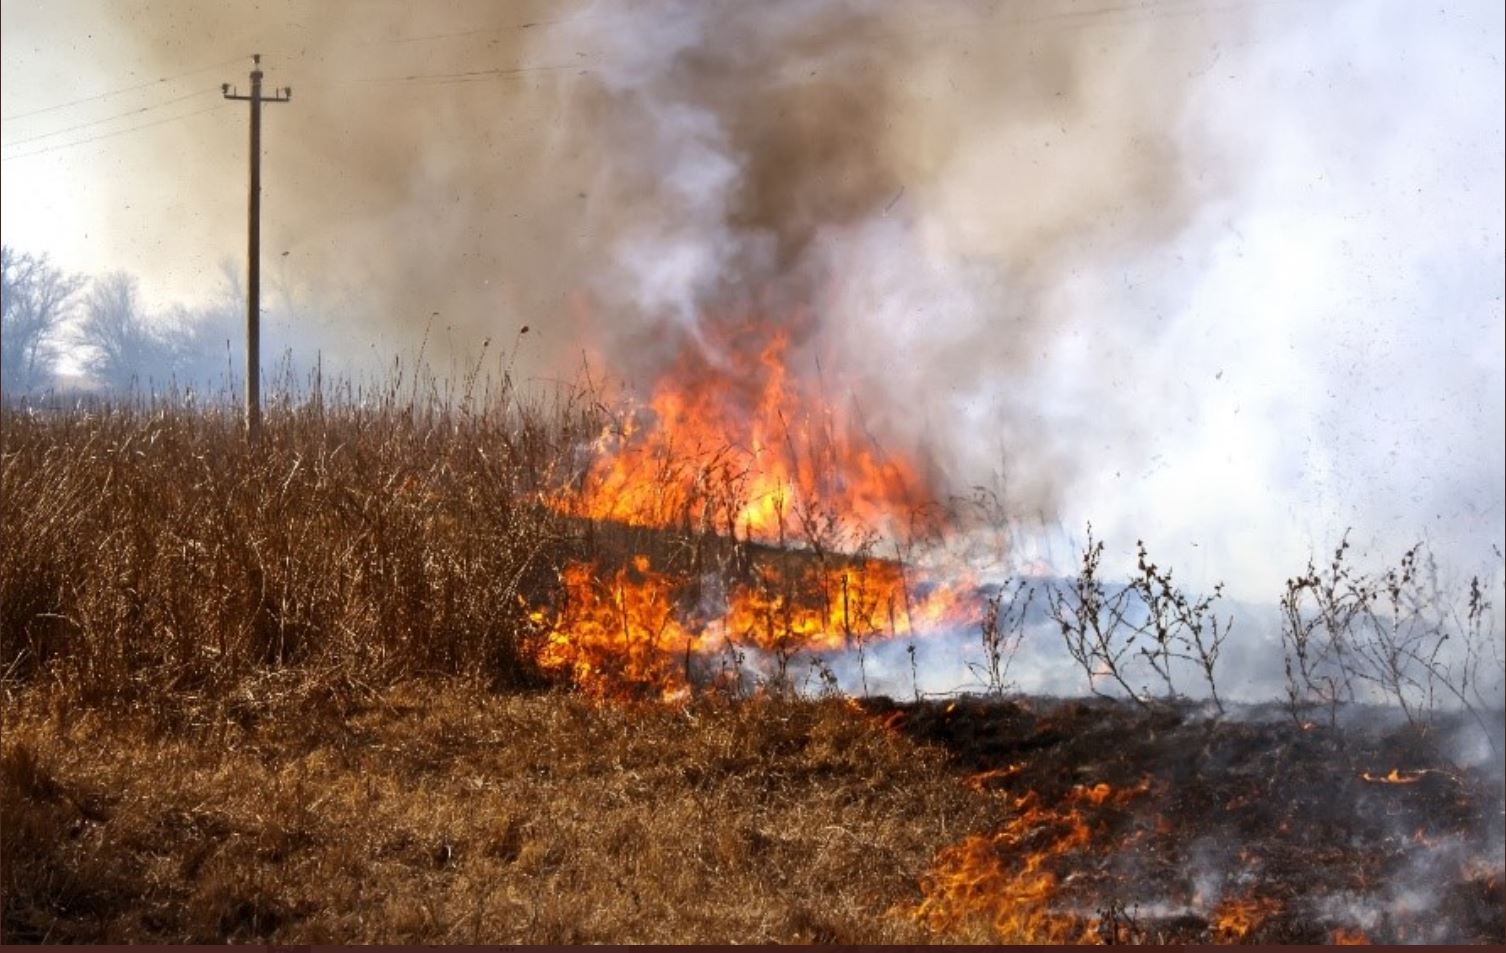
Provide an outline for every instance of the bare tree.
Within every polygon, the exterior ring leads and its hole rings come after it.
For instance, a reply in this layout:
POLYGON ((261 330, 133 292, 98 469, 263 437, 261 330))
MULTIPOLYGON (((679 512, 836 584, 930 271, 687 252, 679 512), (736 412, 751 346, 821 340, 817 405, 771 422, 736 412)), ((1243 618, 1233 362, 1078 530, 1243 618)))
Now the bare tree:
POLYGON ((1374 580, 1354 570, 1346 561, 1351 545, 1346 531, 1324 572, 1311 557, 1303 574, 1287 580, 1280 602, 1288 707, 1294 720, 1300 722, 1307 707, 1327 707, 1331 724, 1336 723, 1339 706, 1356 699, 1353 629, 1375 596, 1374 580))
MULTIPOLYGON (((194 307, 177 306, 168 315, 171 328, 166 334, 172 343, 175 371, 181 384, 196 388, 232 385, 234 378, 243 373, 243 346, 245 311, 245 292, 237 269, 232 261, 221 264, 221 281, 213 296, 204 304, 194 307)), ((268 354, 276 354, 280 344, 272 333, 274 327, 264 328, 268 354)))
POLYGON ((113 272, 95 280, 85 300, 85 316, 79 327, 78 340, 87 349, 86 368, 102 384, 114 390, 127 390, 140 383, 154 381, 165 382, 174 372, 176 350, 170 336, 154 328, 140 309, 136 278, 122 272, 113 272))
POLYGON ((52 265, 45 255, 37 256, 17 252, 8 246, 0 246, 0 309, 4 312, 0 326, 0 384, 7 393, 24 393, 44 384, 52 378, 58 354, 58 331, 84 281, 82 277, 68 274, 52 265))
POLYGON ((1485 713, 1495 706, 1506 671, 1496 647, 1501 637, 1481 578, 1472 578, 1464 595, 1440 585, 1431 553, 1419 543, 1403 553, 1398 565, 1377 573, 1362 573, 1345 562, 1350 545, 1345 537, 1325 572, 1317 570, 1310 559, 1305 574, 1289 581, 1281 601, 1289 709, 1299 722, 1307 708, 1326 707, 1332 724, 1342 704, 1364 701, 1394 701, 1414 726, 1427 727, 1444 704, 1458 705, 1485 728, 1485 713))

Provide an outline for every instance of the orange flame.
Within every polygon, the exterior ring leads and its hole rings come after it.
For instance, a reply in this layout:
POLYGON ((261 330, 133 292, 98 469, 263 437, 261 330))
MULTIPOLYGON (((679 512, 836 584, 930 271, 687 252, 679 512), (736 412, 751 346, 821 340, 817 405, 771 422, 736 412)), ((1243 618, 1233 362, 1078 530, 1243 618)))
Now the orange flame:
POLYGON ((1231 942, 1241 940, 1271 916, 1281 911, 1282 903, 1274 898, 1243 897, 1224 900, 1214 912, 1211 923, 1215 939, 1220 942, 1231 942))
POLYGON ((762 329, 756 322, 719 325, 711 348, 722 351, 715 363, 700 347, 690 346, 652 388, 646 412, 614 423, 596 440, 592 461, 577 481, 545 500, 557 510, 574 516, 643 526, 680 528, 783 543, 789 534, 808 533, 834 516, 852 529, 874 530, 902 525, 927 498, 917 467, 905 460, 884 456, 855 423, 788 371, 789 338, 783 331, 762 329))
POLYGON ((950 932, 970 921, 984 919, 1000 942, 1061 943, 1096 942, 1097 919, 1055 909, 1060 884, 1057 871, 1077 857, 1094 850, 1093 835, 1082 809, 1129 799, 1147 788, 1147 784, 1116 793, 1108 784, 1075 787, 1060 807, 1045 807, 1033 790, 1015 800, 1016 814, 998 831, 989 835, 975 835, 943 850, 921 884, 924 897, 908 914, 934 932, 950 932))
POLYGON ((1004 767, 985 771, 972 775, 966 779, 965 783, 967 787, 980 793, 989 789, 992 782, 1009 778, 1019 774, 1024 768, 1024 763, 1014 763, 1004 767))
POLYGON ((834 650, 850 647, 854 642, 905 634, 966 616, 974 607, 974 598, 951 587, 935 587, 923 595, 911 593, 899 565, 877 560, 861 560, 850 566, 809 566, 792 579, 770 565, 758 568, 753 585, 733 589, 727 612, 717 625, 730 636, 770 652, 792 646, 815 650, 834 650))
POLYGON ((1383 776, 1371 774, 1370 772, 1363 772, 1361 776, 1364 781, 1374 783, 1397 784, 1411 784, 1419 782, 1428 772, 1427 770, 1405 771, 1393 768, 1389 773, 1383 776))
POLYGON ((641 555, 605 579, 592 564, 572 563, 561 574, 562 592, 555 611, 534 610, 530 618, 543 634, 536 657, 543 670, 564 675, 583 690, 598 697, 657 697, 671 701, 689 693, 696 663, 718 653, 749 648, 774 655, 841 650, 873 640, 914 633, 918 627, 960 621, 975 612, 974 596, 941 586, 910 596, 903 573, 893 564, 870 559, 846 565, 808 565, 787 573, 770 564, 758 567, 750 580, 733 586, 720 610, 709 611, 684 597, 689 581, 652 570, 648 557, 641 555))
POLYGON ((1335 945, 1371 945, 1371 941, 1364 932, 1354 929, 1340 927, 1332 930, 1330 934, 1330 944, 1335 945))
POLYGON ((790 337, 763 321, 712 322, 706 331, 714 339, 687 345, 653 387, 646 407, 610 424, 595 441, 584 470, 543 499, 554 510, 578 518, 777 545, 785 554, 741 569, 716 607, 692 597, 693 581, 653 571, 641 555, 627 571, 572 564, 561 574, 562 592, 553 609, 532 612, 533 623, 544 633, 538 659, 543 670, 565 675, 592 694, 678 697, 689 689, 700 658, 752 649, 786 660, 796 652, 829 652, 979 618, 981 601, 970 573, 952 571, 943 585, 893 561, 831 554, 869 551, 878 534, 913 528, 928 498, 918 465, 881 454, 865 430, 790 369, 790 337), (797 545, 804 550, 792 570, 788 550, 797 545))
POLYGON ((598 696, 657 690, 662 697, 671 697, 685 686, 684 673, 672 670, 671 659, 697 647, 700 640, 689 633, 675 616, 675 582, 650 569, 648 558, 640 556, 606 581, 598 579, 593 566, 579 563, 568 565, 560 576, 565 595, 560 612, 549 622, 542 611, 533 612, 533 621, 546 627, 547 635, 536 656, 543 670, 566 673, 581 689, 598 696))

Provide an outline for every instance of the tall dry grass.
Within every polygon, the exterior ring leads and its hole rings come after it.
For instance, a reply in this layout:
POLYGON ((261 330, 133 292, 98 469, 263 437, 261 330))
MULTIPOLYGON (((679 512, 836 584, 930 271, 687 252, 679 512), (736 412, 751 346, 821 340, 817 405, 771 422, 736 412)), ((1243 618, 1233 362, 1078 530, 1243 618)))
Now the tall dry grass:
MULTIPOLYGON (((711 512, 740 513, 749 501, 747 475, 729 471, 724 448, 681 447, 645 458, 644 483, 676 506, 653 525, 572 517, 557 493, 584 476, 601 437, 630 430, 598 388, 576 385, 524 400, 503 371, 495 387, 471 374, 452 384, 396 372, 378 388, 283 385, 268 405, 261 443, 248 445, 232 400, 205 401, 184 392, 112 402, 0 407, 0 688, 44 686, 61 699, 92 705, 147 704, 168 711, 196 701, 223 708, 241 689, 265 692, 267 678, 306 689, 378 687, 414 677, 465 676, 504 690, 545 681, 527 608, 559 602, 561 568, 575 560, 618 566, 637 553, 677 582, 675 599, 696 606, 708 575, 757 590, 764 603, 833 605, 837 591, 797 592, 813 563, 819 580, 848 577, 823 571, 878 557, 873 541, 816 498, 795 517, 796 536, 765 546, 706 517, 711 512)), ((1282 597, 1282 629, 1292 709, 1389 700, 1421 722, 1442 708, 1495 711, 1506 675, 1495 608, 1502 577, 1471 579, 1466 593, 1443 591, 1429 555, 1413 548, 1396 568, 1366 574, 1344 562, 1347 540, 1323 574, 1311 564, 1282 597)), ((1173 699, 1172 667, 1180 662, 1218 698, 1214 666, 1231 622, 1212 608, 1222 587, 1200 597, 1182 591, 1140 546, 1139 575, 1106 589, 1091 531, 1077 578, 1046 585, 1043 598, 1091 692, 1110 677, 1125 697, 1145 701, 1128 680, 1158 676, 1173 699)), ((1029 600, 1020 589, 979 619, 992 687, 1002 687, 1005 644, 996 628, 1009 621, 1017 649, 1029 600)), ((784 638, 774 638, 772 686, 786 685, 790 658, 810 648, 786 619, 784 638)), ((884 628, 873 611, 869 624, 843 623, 849 646, 884 628)))
POLYGON ((567 394, 525 403, 506 385, 462 402, 398 382, 371 396, 348 387, 334 399, 322 390, 270 402, 260 446, 248 447, 232 405, 200 403, 183 394, 122 402, 4 408, 0 512, 0 672, 11 685, 49 683, 85 704, 114 704, 149 698, 224 698, 249 679, 280 671, 359 684, 444 674, 479 676, 501 688, 533 681, 519 595, 549 591, 560 555, 576 543, 566 522, 539 503, 538 491, 557 478, 556 468, 595 426, 590 409, 567 394))

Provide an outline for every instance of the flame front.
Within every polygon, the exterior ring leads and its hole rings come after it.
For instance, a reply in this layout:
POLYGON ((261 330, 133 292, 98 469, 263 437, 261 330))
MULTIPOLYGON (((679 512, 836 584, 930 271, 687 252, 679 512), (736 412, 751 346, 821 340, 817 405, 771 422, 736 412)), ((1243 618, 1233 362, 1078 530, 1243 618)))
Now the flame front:
MULTIPOLYGON (((668 697, 681 688, 684 679, 670 667, 675 655, 695 650, 699 641, 675 619, 675 582, 652 570, 646 557, 637 557, 630 568, 625 567, 603 581, 589 564, 577 563, 565 567, 561 580, 565 595, 560 611, 547 624, 547 634, 537 657, 544 670, 567 674, 576 685, 594 694, 657 691, 668 697)), ((547 616, 542 612, 534 612, 534 621, 544 625, 547 616)))
POLYGON ((609 423, 595 443, 590 462, 578 479, 548 498, 549 505, 568 515, 640 526, 710 531, 778 544, 833 520, 864 529, 885 529, 904 525, 928 499, 917 466, 904 459, 887 455, 815 387, 790 374, 788 334, 746 321, 719 325, 719 340, 709 343, 714 359, 701 346, 687 346, 652 388, 646 410, 609 423))
POLYGON ((692 598, 690 580, 654 571, 647 556, 638 555, 628 566, 606 575, 589 563, 571 563, 561 574, 562 594, 556 611, 535 610, 531 617, 544 634, 537 656, 543 669, 567 676, 575 685, 598 697, 658 697, 671 700, 685 695, 707 660, 751 649, 772 656, 851 649, 868 641, 912 634, 927 626, 963 621, 976 613, 976 600, 966 591, 936 585, 915 593, 898 565, 878 560, 856 560, 839 565, 804 565, 787 572, 769 564, 758 566, 750 581, 733 585, 722 603, 707 610, 704 598, 692 598))
POLYGON ((1376 775, 1369 772, 1362 772, 1361 779, 1370 783, 1395 784, 1416 784, 1429 772, 1425 770, 1409 771, 1393 768, 1385 775, 1376 775))
POLYGON ((1277 899, 1266 897, 1240 897, 1225 899, 1214 912, 1210 922, 1216 942, 1227 943, 1242 940, 1271 916, 1281 911, 1282 905, 1277 899))
POLYGON ((562 570, 560 595, 553 606, 531 612, 541 633, 538 663, 598 696, 680 696, 716 665, 705 664, 720 654, 724 664, 738 665, 748 650, 784 661, 797 652, 836 652, 881 639, 912 636, 942 624, 965 625, 977 619, 981 604, 970 572, 931 573, 868 555, 881 534, 897 535, 933 518, 917 464, 883 454, 860 426, 790 368, 790 336, 755 321, 712 323, 717 341, 689 343, 653 387, 646 408, 612 421, 595 440, 583 470, 543 499, 556 512, 599 523, 665 530, 667 536, 761 546, 757 558, 745 556, 707 587, 700 567, 671 574, 639 553, 623 568, 576 562, 562 570))

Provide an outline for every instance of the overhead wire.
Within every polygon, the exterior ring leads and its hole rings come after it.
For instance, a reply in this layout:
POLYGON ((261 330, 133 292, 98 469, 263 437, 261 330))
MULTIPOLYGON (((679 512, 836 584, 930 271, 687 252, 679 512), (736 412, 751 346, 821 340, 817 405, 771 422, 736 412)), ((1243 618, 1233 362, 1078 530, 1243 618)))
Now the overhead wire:
POLYGON ((545 27, 599 17, 604 14, 598 12, 551 20, 538 20, 498 27, 412 36, 391 38, 369 42, 362 45, 398 45, 449 39, 456 39, 545 27))
MULTIPOLYGON (((314 79, 303 84, 319 87, 359 84, 380 84, 422 86, 442 86, 473 83, 533 74, 577 70, 583 73, 591 72, 585 64, 552 64, 545 65, 338 79, 314 79)), ((1013 20, 1017 23, 1040 23, 1055 20, 1088 20, 1106 16, 1129 15, 1171 16, 1217 12, 1245 6, 1237 0, 1211 7, 1189 0, 1145 0, 1141 2, 1108 0, 1104 5, 1013 20)), ((234 63, 244 58, 238 56, 173 75, 3 117, 7 120, 29 117, 173 82, 234 63)), ((402 44, 460 38, 549 26, 602 15, 588 14, 555 20, 533 21, 501 27, 385 39, 357 45, 402 44)), ((7 148, 66 134, 165 107, 214 92, 208 89, 61 129, 0 144, 7 148)), ((111 138, 209 112, 225 104, 220 105, 69 142, 4 157, 3 161, 24 158, 111 138)), ((1269 0, 1279 4, 1285 0, 1269 0)))
POLYGON ((230 106, 231 102, 223 101, 201 109, 106 133, 69 142, 55 144, 27 152, 1 157, 0 162, 10 162, 14 160, 37 156, 64 149, 80 146, 102 140, 116 137, 200 115, 230 106))
POLYGON ((158 103, 143 106, 116 114, 64 128, 23 138, 0 142, 0 147, 10 147, 62 135, 162 108, 205 95, 215 90, 205 89, 158 103))
MULTIPOLYGON (((574 64, 516 67, 440 73, 424 73, 382 77, 361 77, 344 80, 316 82, 310 85, 325 86, 358 83, 385 83, 399 85, 445 85, 476 82, 534 73, 578 69, 574 64)), ((41 148, 0 157, 0 162, 8 162, 87 144, 146 129, 209 112, 230 104, 222 101, 206 108, 71 141, 51 144, 41 148)), ((217 91, 207 89, 85 123, 0 144, 8 148, 55 137, 179 103, 217 91)))
POLYGON ((344 48, 369 48, 374 46, 401 45, 452 39, 463 39, 478 36, 543 28, 613 15, 619 11, 608 10, 604 11, 599 10, 550 20, 534 20, 500 26, 418 35, 391 37, 360 41, 344 44, 344 48))
POLYGON ((244 58, 242 55, 177 74, 68 101, 8 115, 0 116, 0 120, 9 121, 42 114, 86 103, 104 99, 168 83, 232 64, 244 58))
POLYGON ((423 73, 382 77, 361 77, 335 82, 346 83, 394 83, 398 84, 410 82, 441 84, 446 81, 462 81, 477 79, 497 78, 539 72, 548 72, 580 69, 579 64, 557 64, 514 67, 503 67, 466 71, 439 73, 423 73))

